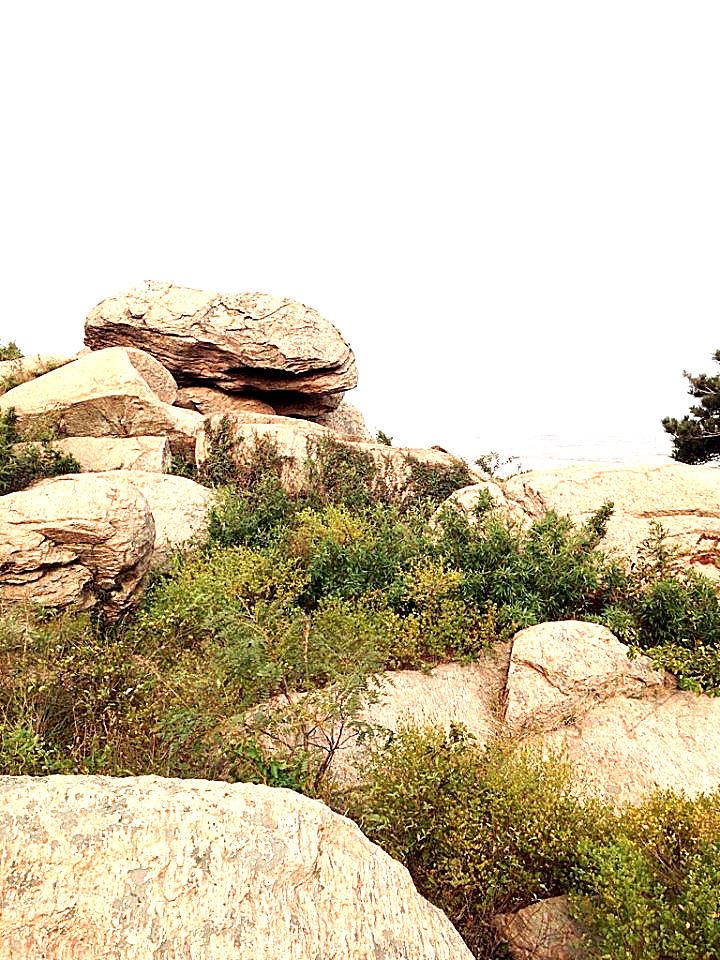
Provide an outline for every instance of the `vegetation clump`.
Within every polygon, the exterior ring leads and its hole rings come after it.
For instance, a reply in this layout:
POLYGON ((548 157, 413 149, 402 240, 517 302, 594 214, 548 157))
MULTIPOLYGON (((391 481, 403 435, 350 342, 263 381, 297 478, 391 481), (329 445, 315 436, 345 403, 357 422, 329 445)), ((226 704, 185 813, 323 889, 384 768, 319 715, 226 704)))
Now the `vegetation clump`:
POLYGON ((49 430, 41 433, 33 439, 19 431, 17 427, 17 419, 14 409, 10 408, 5 413, 0 412, 0 495, 16 492, 25 488, 39 479, 70 473, 80 472, 81 466, 74 457, 60 452, 52 447, 53 432, 49 430))

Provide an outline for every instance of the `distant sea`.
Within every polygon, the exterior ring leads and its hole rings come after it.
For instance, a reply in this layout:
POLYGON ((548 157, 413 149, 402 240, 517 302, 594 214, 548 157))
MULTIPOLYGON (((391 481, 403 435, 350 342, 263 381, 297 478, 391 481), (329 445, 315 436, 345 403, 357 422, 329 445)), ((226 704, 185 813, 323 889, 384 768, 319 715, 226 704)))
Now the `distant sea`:
POLYGON ((515 463, 499 472, 511 473, 518 469, 529 470, 551 469, 555 467, 592 462, 630 463, 640 461, 656 460, 660 462, 670 462, 672 445, 670 437, 662 431, 630 434, 611 433, 603 435, 577 432, 531 434, 510 430, 500 434, 486 434, 473 439, 473 452, 463 451, 462 456, 474 458, 480 453, 497 452, 501 458, 517 457, 515 463))

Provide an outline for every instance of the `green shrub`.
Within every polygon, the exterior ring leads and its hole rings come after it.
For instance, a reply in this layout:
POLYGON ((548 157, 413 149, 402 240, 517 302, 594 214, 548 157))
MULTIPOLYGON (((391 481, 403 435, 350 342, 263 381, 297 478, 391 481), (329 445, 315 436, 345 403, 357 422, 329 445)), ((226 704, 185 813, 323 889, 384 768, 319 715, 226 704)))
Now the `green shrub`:
POLYGON ((23 354, 14 341, 11 341, 6 344, 0 343, 0 361, 6 361, 19 359, 23 357, 23 354))
POLYGON ((513 754, 498 747, 482 748, 459 726, 449 732, 404 730, 374 752, 366 773, 366 784, 351 803, 351 814, 369 837, 406 865, 421 893, 446 912, 477 957, 497 956, 498 943, 491 921, 496 913, 514 910, 535 900, 567 892, 579 842, 586 836, 599 837, 608 826, 608 814, 599 806, 579 803, 570 792, 566 768, 555 762, 541 762, 526 754, 513 754))
POLYGON ((14 409, 12 407, 0 415, 0 496, 21 490, 40 479, 70 473, 81 472, 81 466, 72 456, 64 454, 52 448, 49 434, 36 443, 31 441, 17 430, 17 419, 14 409))
POLYGON ((618 822, 621 833, 610 840, 585 839, 579 846, 573 882, 577 892, 572 899, 574 912, 592 932, 590 947, 592 957, 627 957, 639 960, 712 960, 720 955, 720 793, 691 799, 669 792, 658 794, 642 804, 627 810, 618 822))

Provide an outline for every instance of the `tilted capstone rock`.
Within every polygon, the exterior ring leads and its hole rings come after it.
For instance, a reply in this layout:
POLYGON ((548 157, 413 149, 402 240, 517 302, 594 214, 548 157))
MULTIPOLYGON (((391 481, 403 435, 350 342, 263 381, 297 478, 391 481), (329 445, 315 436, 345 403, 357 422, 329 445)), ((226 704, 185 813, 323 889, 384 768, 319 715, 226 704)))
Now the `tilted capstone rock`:
POLYGON ((314 417, 338 406, 345 391, 357 385, 357 372, 352 351, 337 329, 311 308, 292 300, 261 293, 223 294, 149 281, 98 304, 87 316, 84 342, 93 349, 115 346, 134 346, 149 352, 171 371, 182 386, 201 385, 243 392, 256 391, 279 413, 314 417))
POLYGON ((138 598, 151 563, 155 538, 155 522, 148 502, 139 489, 116 475, 77 474, 43 480, 28 489, 0 497, 0 601, 34 601, 46 606, 63 607, 73 604, 82 610, 100 606, 109 616, 119 615, 138 598))
POLYGON ((0 960, 48 956, 56 960, 96 960, 101 957, 141 960, 164 957, 191 960, 306 960, 335 957, 368 960, 471 960, 472 955, 446 917, 417 893, 406 869, 365 838, 356 825, 318 802, 288 790, 252 784, 160 779, 53 776, 49 777, 0 777, 0 960))
POLYGON ((140 350, 118 347, 89 353, 75 361, 15 388, 0 397, 0 411, 15 408, 19 430, 27 431, 44 424, 54 428, 61 437, 109 437, 166 436, 174 452, 194 459, 197 437, 203 431, 204 417, 199 413, 172 406, 177 390, 173 378, 154 358, 140 350))

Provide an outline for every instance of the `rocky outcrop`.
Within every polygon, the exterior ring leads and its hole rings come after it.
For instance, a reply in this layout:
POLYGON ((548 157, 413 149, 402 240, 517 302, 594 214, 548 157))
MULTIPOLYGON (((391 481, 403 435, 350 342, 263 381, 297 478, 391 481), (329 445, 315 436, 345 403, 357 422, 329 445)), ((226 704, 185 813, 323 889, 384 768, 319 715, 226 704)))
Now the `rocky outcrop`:
POLYGON ((668 534, 667 543, 679 551, 678 566, 694 566, 707 575, 718 577, 717 564, 720 558, 720 471, 712 467, 694 466, 672 462, 664 463, 651 462, 624 466, 616 464, 587 464, 517 475, 503 483, 504 495, 533 520, 549 509, 568 516, 578 523, 585 522, 606 500, 615 503, 602 548, 623 555, 635 556, 639 547, 651 532, 651 521, 659 522, 668 534))
MULTIPOLYGON (((258 442, 272 443, 282 461, 282 482, 290 490, 298 490, 306 473, 307 460, 317 458, 318 448, 327 440, 345 445, 351 450, 369 456, 378 468, 379 474, 391 488, 400 489, 411 473, 410 461, 414 459, 427 466, 452 468, 459 462, 451 455, 437 450, 396 447, 378 443, 365 443, 352 436, 335 433, 315 423, 293 418, 247 413, 241 417, 225 418, 232 437, 242 450, 251 451, 258 442)), ((221 425, 222 417, 212 417, 209 421, 210 434, 199 441, 196 456, 200 464, 208 457, 210 446, 209 435, 221 425)))
POLYGON ((54 441, 52 446, 63 453, 73 456, 85 471, 98 472, 113 470, 140 470, 158 473, 164 473, 169 470, 171 462, 171 452, 169 443, 164 436, 122 438, 104 437, 70 437, 54 441))
POLYGON ((155 523, 147 500, 137 488, 120 477, 80 474, 45 480, 26 490, 0 497, 0 601, 35 601, 47 606, 64 607, 73 604, 84 610, 98 606, 111 616, 119 614, 136 600, 150 566, 155 536, 155 523))
POLYGON ((579 621, 565 621, 539 624, 518 632, 513 641, 505 687, 504 722, 511 729, 552 729, 571 718, 580 716, 599 701, 618 694, 630 697, 642 696, 648 690, 661 690, 669 684, 666 675, 652 669, 650 659, 642 655, 630 660, 628 647, 617 640, 609 630, 597 624, 579 621))
MULTIPOLYGON (((474 665, 444 664, 422 675, 413 671, 391 672, 380 677, 379 702, 367 705, 362 719, 393 731, 407 725, 448 727, 451 722, 463 724, 481 743, 494 739, 525 744, 546 754, 564 757, 570 762, 576 790, 581 794, 600 796, 619 806, 641 801, 658 789, 683 790, 690 796, 720 788, 720 699, 677 690, 670 675, 652 669, 646 657, 628 658, 627 648, 599 624, 568 621, 539 625, 517 633, 510 650, 501 645, 474 665)), ((351 752, 337 766, 340 776, 352 778, 359 756, 351 752)))
POLYGON ((199 413, 172 406, 177 391, 173 379, 153 357, 139 350, 118 347, 91 353, 73 362, 13 389, 0 397, 0 412, 12 407, 16 410, 18 430, 32 430, 38 423, 53 426, 61 436, 80 437, 125 437, 156 436, 167 437, 173 451, 193 459, 198 435, 202 433, 205 418, 199 413))
POLYGON ((345 391, 357 385, 357 375, 353 353, 336 328, 313 310, 298 302, 262 293, 224 294, 176 286, 169 283, 147 282, 98 304, 87 316, 84 342, 93 349, 115 346, 135 346, 149 352, 168 368, 182 385, 209 385, 231 391, 255 391, 281 415, 316 416, 337 407, 345 391))
POLYGON ((56 960, 93 960, 104 955, 134 960, 163 956, 203 960, 307 960, 323 957, 351 957, 355 960, 471 960, 471 954, 445 916, 418 895, 406 870, 366 839, 355 825, 318 802, 287 790, 256 785, 146 777, 124 779, 52 776, 44 778, 0 777, 0 960, 21 957, 52 957, 56 960))

